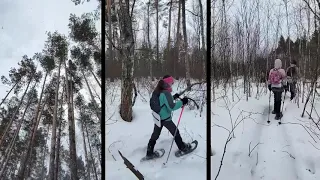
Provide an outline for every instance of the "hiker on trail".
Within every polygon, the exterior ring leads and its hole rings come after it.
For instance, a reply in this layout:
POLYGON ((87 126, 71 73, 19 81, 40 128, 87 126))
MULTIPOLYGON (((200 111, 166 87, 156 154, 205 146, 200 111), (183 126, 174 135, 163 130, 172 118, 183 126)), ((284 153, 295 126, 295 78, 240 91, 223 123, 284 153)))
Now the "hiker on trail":
POLYGON ((276 59, 274 64, 274 68, 270 70, 268 81, 268 87, 269 91, 272 91, 274 95, 274 109, 272 112, 272 114, 276 114, 275 120, 276 119, 278 120, 281 119, 283 115, 281 111, 282 92, 284 91, 284 87, 286 84, 286 73, 284 69, 282 67, 282 62, 280 59, 276 59))
POLYGON ((286 72, 288 85, 285 90, 286 93, 289 90, 291 94, 290 100, 291 100, 295 97, 296 93, 296 86, 298 78, 298 67, 296 66, 297 62, 294 60, 292 60, 289 67, 287 68, 286 72))
POLYGON ((150 106, 153 111, 154 107, 158 106, 159 112, 158 114, 160 118, 159 120, 161 123, 160 127, 156 124, 154 124, 154 129, 148 144, 147 151, 147 157, 152 158, 160 156, 159 152, 154 151, 154 147, 161 133, 163 126, 167 128, 173 137, 177 129, 177 131, 175 136, 175 140, 176 144, 181 151, 185 152, 191 149, 191 144, 187 143, 184 143, 182 139, 178 129, 172 120, 172 115, 171 117, 172 112, 180 108, 188 103, 188 98, 184 97, 184 98, 175 102, 173 100, 179 98, 179 94, 171 95, 172 90, 172 86, 174 82, 173 77, 166 75, 158 82, 157 86, 153 92, 150 101, 150 106))

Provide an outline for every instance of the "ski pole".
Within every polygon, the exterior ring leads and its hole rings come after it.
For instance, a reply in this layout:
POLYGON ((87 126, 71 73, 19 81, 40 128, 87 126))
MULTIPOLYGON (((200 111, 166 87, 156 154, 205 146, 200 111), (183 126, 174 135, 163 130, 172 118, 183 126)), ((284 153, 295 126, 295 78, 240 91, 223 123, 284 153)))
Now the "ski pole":
POLYGON ((162 163, 165 165, 167 163, 172 149, 173 143, 175 139, 176 134, 178 130, 178 126, 179 126, 183 111, 184 111, 184 107, 185 107, 183 104, 182 108, 178 121, 177 125, 173 138, 170 148, 167 158, 165 163, 162 163))
POLYGON ((271 102, 270 104, 271 100, 271 91, 269 91, 269 104, 268 117, 268 121, 267 121, 269 124, 270 120, 270 109, 272 108, 270 106, 271 102))

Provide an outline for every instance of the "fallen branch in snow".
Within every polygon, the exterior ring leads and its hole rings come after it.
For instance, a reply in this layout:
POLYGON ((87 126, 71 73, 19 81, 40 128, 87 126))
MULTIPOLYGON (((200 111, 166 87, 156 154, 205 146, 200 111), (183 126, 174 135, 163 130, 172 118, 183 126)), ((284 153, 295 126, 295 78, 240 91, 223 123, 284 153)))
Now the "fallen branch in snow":
POLYGON ((295 159, 295 157, 293 155, 286 151, 282 151, 282 152, 286 152, 291 158, 295 159))
POLYGON ((232 137, 233 136, 229 136, 232 134, 229 134, 228 138, 224 146, 224 149, 222 157, 220 161, 220 164, 218 172, 215 178, 215 180, 217 180, 218 177, 220 173, 223 163, 224 158, 226 151, 228 143, 231 141, 232 137))
POLYGON ((251 154, 254 149, 259 145, 263 143, 258 142, 260 143, 257 143, 251 150, 251 144, 252 140, 249 144, 249 152, 248 156, 251 157, 251 154))
MULTIPOLYGON (((231 129, 233 129, 234 125, 232 116, 231 111, 234 106, 231 108, 229 108, 228 104, 226 99, 228 98, 224 97, 223 99, 225 103, 225 108, 227 109, 231 124, 231 129)), ((232 134, 234 139, 235 135, 234 132, 232 134)), ((241 113, 238 115, 237 120, 238 118, 242 113, 242 110, 241 113)))
POLYGON ((311 138, 312 138, 315 143, 317 143, 317 142, 307 129, 305 126, 300 123, 295 123, 287 122, 283 122, 282 125, 284 124, 288 124, 299 125, 303 127, 307 132, 311 138))
POLYGON ((213 122, 213 126, 216 126, 221 128, 224 129, 230 133, 232 132, 228 129, 213 122))
POLYGON ((120 151, 118 149, 118 151, 120 155, 124 161, 124 165, 125 164, 127 168, 129 168, 132 173, 140 180, 144 180, 144 176, 137 170, 136 170, 134 165, 126 158, 122 155, 120 151))
MULTIPOLYGON (((112 115, 106 120, 106 124, 109 120, 111 120, 111 119, 114 115, 116 111, 114 111, 112 115)), ((118 120, 114 120, 114 123, 107 124, 104 125, 108 125, 116 123, 118 120)))
MULTIPOLYGON (((233 133, 240 123, 246 119, 247 119, 254 113, 248 113, 250 114, 246 116, 242 116, 242 118, 239 122, 235 121, 237 123, 233 124, 232 123, 232 127, 231 131, 226 128, 225 128, 222 126, 215 124, 217 127, 220 127, 228 131, 229 133, 226 141, 224 146, 224 150, 220 161, 220 164, 217 175, 216 174, 215 180, 217 180, 218 177, 220 173, 221 169, 223 165, 223 161, 225 156, 228 143, 230 142, 233 137, 233 133)), ((242 115, 244 111, 241 111, 240 114, 239 114, 237 119, 242 115)))
POLYGON ((309 119, 311 119, 317 129, 320 131, 320 128, 318 123, 320 122, 318 121, 319 122, 315 122, 314 118, 312 118, 312 117, 307 111, 305 112, 309 115, 309 119))

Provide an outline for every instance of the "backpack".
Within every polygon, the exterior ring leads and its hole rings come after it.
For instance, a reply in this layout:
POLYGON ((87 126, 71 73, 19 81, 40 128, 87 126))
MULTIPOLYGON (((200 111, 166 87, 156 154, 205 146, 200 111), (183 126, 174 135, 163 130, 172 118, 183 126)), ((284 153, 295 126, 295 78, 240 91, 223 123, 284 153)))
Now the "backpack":
POLYGON ((153 92, 151 97, 150 100, 150 106, 151 110, 158 114, 159 114, 161 110, 164 105, 160 106, 160 102, 159 99, 160 93, 154 92, 153 92))
POLYGON ((295 66, 291 67, 289 67, 287 71, 287 76, 294 77, 296 77, 297 73, 297 70, 295 66))
POLYGON ((280 84, 282 79, 282 75, 281 74, 278 70, 277 68, 274 68, 272 72, 271 71, 269 78, 270 76, 270 83, 273 84, 280 84))

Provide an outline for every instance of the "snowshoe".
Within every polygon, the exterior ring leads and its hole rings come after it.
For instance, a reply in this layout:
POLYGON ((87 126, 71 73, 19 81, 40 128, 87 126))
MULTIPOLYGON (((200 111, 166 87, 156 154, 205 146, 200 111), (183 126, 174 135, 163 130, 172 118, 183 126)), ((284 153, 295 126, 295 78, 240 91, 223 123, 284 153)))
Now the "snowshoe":
POLYGON ((194 151, 197 147, 198 146, 198 142, 199 141, 195 140, 190 143, 188 143, 185 149, 176 151, 175 154, 176 157, 180 157, 190 153, 194 151))
POLYGON ((165 153, 165 150, 163 149, 159 149, 155 150, 151 155, 148 155, 142 158, 140 161, 141 162, 149 160, 161 158, 165 153))

